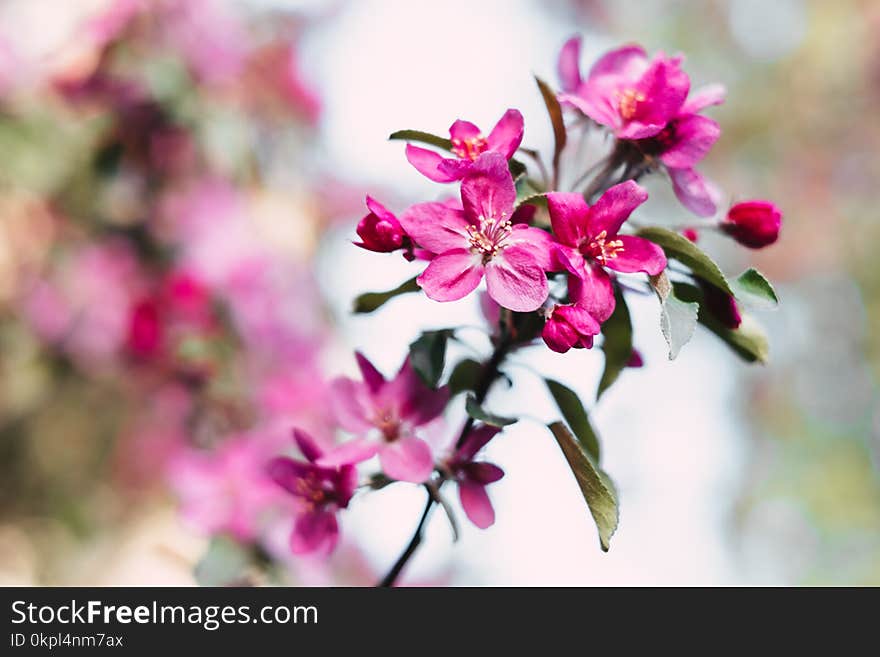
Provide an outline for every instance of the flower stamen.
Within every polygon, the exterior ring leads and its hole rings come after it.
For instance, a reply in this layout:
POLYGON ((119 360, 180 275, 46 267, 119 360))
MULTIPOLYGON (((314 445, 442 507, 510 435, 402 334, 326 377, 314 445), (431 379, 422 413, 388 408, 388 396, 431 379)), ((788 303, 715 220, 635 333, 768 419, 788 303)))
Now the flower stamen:
POLYGON ((473 162, 484 152, 488 149, 488 142, 481 134, 477 136, 465 139, 451 138, 452 146, 452 152, 461 159, 468 159, 473 162))
POLYGON ((594 259, 601 264, 606 265, 607 261, 616 258, 624 249, 623 241, 618 239, 607 241, 607 231, 603 230, 592 239, 589 243, 586 250, 586 255, 594 259))
POLYGON ((635 117, 638 111, 638 105, 647 99, 644 94, 634 89, 627 89, 616 93, 618 100, 618 107, 621 117, 625 120, 629 120, 635 117))

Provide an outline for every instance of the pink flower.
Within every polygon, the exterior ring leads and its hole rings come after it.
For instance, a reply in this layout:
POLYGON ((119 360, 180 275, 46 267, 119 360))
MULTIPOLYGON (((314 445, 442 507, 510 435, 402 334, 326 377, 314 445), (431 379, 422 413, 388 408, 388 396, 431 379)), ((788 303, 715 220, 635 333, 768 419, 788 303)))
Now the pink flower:
POLYGON ((555 192, 547 195, 552 228, 559 244, 555 249, 555 256, 561 268, 567 269, 573 276, 569 276, 569 295, 578 307, 584 308, 600 323, 610 317, 615 304, 611 281, 605 267, 624 273, 644 272, 651 275, 659 274, 666 267, 666 258, 661 248, 648 240, 634 236, 617 234, 621 227, 633 210, 647 200, 647 192, 634 181, 627 181, 612 187, 603 194, 593 206, 588 206, 581 194, 555 192))
POLYGON ((591 348, 593 344, 593 336, 600 332, 600 325, 586 309, 576 304, 569 305, 556 305, 548 316, 541 335, 550 349, 559 353, 564 353, 573 348, 591 348))
POLYGON ((685 207, 699 216, 712 216, 715 212, 719 193, 713 184, 705 179, 694 167, 702 160, 720 136, 720 127, 716 121, 697 113, 709 106, 723 103, 725 91, 720 85, 711 85, 696 92, 687 99, 676 116, 657 135, 634 142, 636 146, 646 157, 658 159, 670 176, 676 196, 685 207))
POLYGON ((269 460, 268 446, 261 435, 248 434, 229 439, 213 452, 191 449, 181 452, 171 465, 169 474, 172 487, 180 498, 183 517, 207 534, 229 533, 241 541, 249 541, 260 537, 268 522, 283 505, 285 497, 268 476, 265 469, 269 460))
POLYGON ((725 219, 720 224, 722 230, 741 244, 750 248, 762 248, 774 243, 778 239, 782 218, 782 214, 779 208, 771 202, 762 200, 752 200, 738 203, 731 207, 725 219))
POLYGON ((370 212, 362 218, 357 227, 357 234, 363 241, 354 245, 371 251, 385 253, 391 252, 404 248, 409 240, 398 219, 380 203, 371 197, 367 195, 366 204, 370 212))
POLYGON ((598 60, 591 69, 585 81, 581 79, 578 67, 580 52, 580 37, 573 37, 562 48, 558 66, 564 92, 559 95, 560 102, 575 107, 598 123, 607 127, 620 139, 640 139, 658 134, 678 113, 688 94, 690 84, 689 77, 680 69, 681 57, 668 57, 661 51, 650 61, 641 46, 631 45, 611 51, 598 60))
POLYGON ((443 302, 461 299, 476 288, 485 275, 489 295, 500 305, 511 310, 525 312, 537 310, 548 296, 548 286, 545 273, 551 266, 550 256, 551 236, 540 229, 511 222, 516 195, 513 181, 504 157, 497 153, 487 153, 479 158, 465 177, 461 186, 462 210, 437 202, 413 205, 400 218, 400 223, 418 245, 436 255, 417 281, 431 299, 443 302))
POLYGON ((483 136, 477 126, 467 121, 457 120, 450 128, 453 158, 446 158, 435 152, 408 144, 406 148, 406 158, 420 172, 433 181, 444 183, 460 180, 465 176, 483 153, 490 152, 499 153, 505 161, 511 158, 521 143, 524 129, 523 118, 518 110, 509 109, 501 118, 487 137, 483 136))
POLYGON ((268 464, 268 472, 272 479, 294 497, 296 505, 294 527, 290 537, 290 550, 296 554, 308 554, 315 553, 328 554, 334 550, 339 538, 339 529, 336 515, 339 510, 347 507, 357 487, 357 475, 355 467, 350 464, 343 464, 337 467, 325 467, 317 464, 324 452, 307 433, 294 429, 294 438, 306 462, 281 456, 274 459, 268 464))
POLYGON ((474 456, 501 430, 495 427, 484 425, 470 432, 461 447, 457 449, 446 465, 453 478, 458 484, 460 502, 467 516, 474 525, 481 529, 487 528, 494 524, 495 514, 485 486, 501 479, 504 475, 503 469, 494 464, 474 461, 474 456))
POLYGON ((427 442, 416 435, 416 430, 440 416, 449 398, 448 388, 433 390, 424 384, 406 359, 394 379, 388 382, 366 357, 356 352, 357 361, 364 381, 356 381, 342 376, 331 384, 333 406, 340 427, 359 436, 341 444, 321 459, 320 464, 328 466, 365 461, 378 453, 381 466, 386 475, 394 479, 416 483, 427 481, 434 468, 433 453, 427 442))

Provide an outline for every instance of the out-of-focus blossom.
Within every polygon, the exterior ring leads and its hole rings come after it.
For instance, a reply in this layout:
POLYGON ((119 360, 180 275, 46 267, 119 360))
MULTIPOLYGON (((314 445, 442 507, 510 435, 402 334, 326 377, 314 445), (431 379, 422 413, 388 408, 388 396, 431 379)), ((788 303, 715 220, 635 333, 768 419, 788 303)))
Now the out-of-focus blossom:
POLYGON ((263 109, 274 100, 273 106, 282 103, 285 108, 310 124, 314 124, 320 116, 321 102, 317 93, 304 78, 301 69, 302 60, 295 45, 290 43, 273 43, 268 46, 252 54, 247 61, 248 78, 244 82, 245 87, 255 104, 256 111, 263 109))
POLYGON ((516 196, 513 181, 504 157, 496 153, 487 153, 478 159, 462 182, 461 191, 463 210, 456 209, 447 204, 434 202, 413 205, 399 219, 406 231, 417 244, 436 255, 417 281, 431 299, 438 301, 454 301, 464 297, 474 290, 485 276, 489 295, 500 305, 515 311, 527 312, 538 309, 549 294, 545 273, 550 267, 550 248, 553 240, 544 230, 511 222, 516 196))
POLYGON ((564 92, 558 97, 561 103, 575 107, 598 123, 607 127, 620 139, 640 139, 658 134, 679 111, 687 96, 691 81, 681 68, 681 57, 667 57, 662 51, 650 60, 642 47, 634 45, 626 46, 607 53, 594 64, 584 81, 577 70, 580 53, 580 37, 575 37, 565 44, 561 52, 558 66, 564 92))
POLYGON ((779 208, 771 202, 763 200, 753 200, 737 203, 731 207, 720 226, 723 231, 745 246, 755 249, 762 248, 772 244, 777 240, 781 226, 782 214, 779 208))
POLYGON ((296 517, 290 540, 291 551, 296 554, 308 554, 313 553, 328 554, 334 550, 339 538, 339 529, 336 515, 339 510, 347 507, 357 487, 357 471, 351 463, 330 467, 317 464, 324 452, 309 435, 299 430, 294 430, 294 438, 306 462, 284 457, 277 457, 268 464, 269 475, 281 487, 293 496, 296 517))
POLYGON ((611 280, 605 268, 624 273, 643 272, 652 275, 659 274, 666 267, 666 259, 662 249, 654 243, 640 237, 617 234, 634 209, 647 200, 647 192, 635 182, 628 181, 614 186, 605 192, 593 206, 588 206, 582 194, 558 192, 548 194, 548 205, 554 233, 560 244, 555 247, 555 256, 561 267, 573 275, 569 278, 569 292, 573 303, 587 310, 598 322, 604 322, 612 314, 615 303, 611 280))
POLYGON ((386 475, 394 479, 418 483, 424 482, 430 475, 434 467, 432 450, 427 442, 417 435, 417 430, 440 416, 449 398, 449 390, 444 387, 434 390, 425 385, 417 375, 407 357, 394 379, 387 381, 365 356, 357 352, 356 357, 363 380, 357 381, 344 377, 337 379, 332 383, 333 403, 337 419, 341 427, 355 434, 358 438, 344 442, 325 456, 319 463, 329 465, 364 461, 378 453, 381 466, 386 475))
POLYGON ((357 227, 357 233, 362 241, 354 243, 359 247, 376 252, 392 252, 402 248, 409 239, 396 216, 388 210, 380 203, 371 197, 367 195, 366 204, 370 212, 362 218, 357 227))
POLYGON ((169 470, 170 483, 180 498, 183 517, 200 530, 208 534, 228 533, 242 541, 250 541, 258 538, 268 522, 284 507, 287 498, 266 471, 272 455, 265 442, 258 434, 250 433, 231 438, 210 452, 187 448, 176 457, 169 470))
POLYGON ((408 144, 406 148, 406 158, 417 170, 430 179, 442 183, 460 180, 473 168, 474 164, 483 153, 492 152, 500 154, 506 161, 514 154, 522 141, 524 128, 523 118, 519 110, 509 109, 501 118, 487 137, 483 136, 479 128, 472 123, 458 119, 449 129, 454 158, 446 158, 435 152, 408 144))
POLYGON ((474 460, 477 454, 501 429, 485 425, 471 431, 461 445, 447 462, 446 467, 452 475, 458 486, 460 502, 469 520, 481 530, 490 527, 495 522, 495 513, 485 487, 499 480, 504 476, 503 470, 495 464, 474 460))
POLYGON ((586 309, 575 304, 563 305, 557 305, 550 311, 542 332, 542 338, 550 349, 559 353, 564 353, 573 348, 591 348, 593 344, 593 337, 600 332, 600 326, 596 319, 586 309))

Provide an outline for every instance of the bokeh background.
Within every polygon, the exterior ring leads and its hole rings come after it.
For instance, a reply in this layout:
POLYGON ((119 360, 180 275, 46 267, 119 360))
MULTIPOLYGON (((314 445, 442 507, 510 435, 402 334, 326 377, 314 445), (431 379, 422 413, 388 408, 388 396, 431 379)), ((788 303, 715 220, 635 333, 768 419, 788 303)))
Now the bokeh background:
MULTIPOLYGON (((414 529, 424 492, 401 484, 356 500, 344 521, 345 542, 327 563, 287 557, 284 520, 276 522, 257 555, 243 549, 261 532, 261 510, 285 505, 260 477, 262 458, 283 446, 294 423, 327 436, 326 379, 353 370, 352 350, 358 347, 389 372, 421 329, 472 325, 470 349, 482 354, 489 347, 473 300, 439 306, 418 295, 399 298, 372 316, 352 316, 351 300, 362 291, 389 289, 417 271, 401 258, 367 253, 350 245, 367 190, 396 211, 439 192, 404 161, 402 144, 385 141, 396 128, 442 132, 458 116, 489 126, 510 106, 526 115, 526 145, 546 149, 552 137, 531 74, 553 81, 557 50, 571 34, 584 33, 585 65, 604 50, 630 40, 685 56, 694 84, 721 81, 729 100, 712 112, 724 131, 704 166, 731 200, 773 198, 786 214, 781 240, 764 251, 744 254, 708 234, 701 243, 732 273, 753 263, 777 284, 782 308, 760 316, 772 339, 768 366, 743 365, 710 335, 698 334, 674 363, 667 361, 653 299, 632 305, 643 369, 629 370, 592 411, 622 501, 621 525, 608 554, 600 553, 594 527, 554 442, 538 423, 520 422, 490 446, 489 457, 508 473, 492 490, 498 521, 484 533, 466 526, 457 545, 439 513, 404 582, 414 584, 880 584, 880 341, 880 274, 875 247, 880 241, 880 121, 880 5, 870 0, 553 1, 233 0, 0 0, 0 584, 225 584, 230 562, 247 583, 368 584, 392 562, 414 529)), ((493 411, 518 410, 545 422, 555 411, 533 370, 556 376, 591 399, 603 362, 599 351, 556 355, 537 348, 519 353, 509 369, 515 388, 492 399, 493 411)), ((657 222, 679 223, 688 219, 660 181, 648 181, 657 222)))

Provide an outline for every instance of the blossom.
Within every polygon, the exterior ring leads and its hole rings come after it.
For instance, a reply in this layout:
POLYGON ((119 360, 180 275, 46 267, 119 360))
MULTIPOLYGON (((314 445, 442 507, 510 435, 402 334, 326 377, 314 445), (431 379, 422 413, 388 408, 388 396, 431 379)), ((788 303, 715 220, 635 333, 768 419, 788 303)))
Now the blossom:
POLYGON ((737 303, 734 297, 708 283, 703 281, 699 281, 703 294, 703 301, 706 308, 726 327, 733 330, 737 329, 741 325, 742 317, 737 303))
POLYGON ((504 475, 503 470, 495 464, 474 461, 476 455, 501 429, 485 425, 471 431, 463 443, 446 463, 447 468, 458 485, 460 502, 465 513, 474 525, 482 530, 494 524, 495 514, 485 486, 501 479, 504 475))
POLYGON ((569 297, 580 307, 585 309, 599 322, 603 322, 612 314, 615 302, 610 278, 605 268, 624 273, 643 272, 652 275, 659 274, 666 267, 666 258, 661 248, 648 240, 634 236, 617 234, 632 211, 647 199, 647 192, 634 181, 627 181, 611 187, 590 207, 581 194, 556 192, 547 195, 550 215, 553 231, 560 244, 555 247, 555 256, 561 266, 572 274, 569 278, 569 297))
POLYGON ((449 129, 454 158, 446 158, 435 152, 408 144, 406 148, 406 158, 420 172, 431 180, 443 183, 461 180, 470 170, 483 153, 491 152, 498 153, 506 160, 513 156, 522 141, 524 128, 522 115, 518 110, 508 109, 486 138, 483 136, 479 128, 472 123, 458 119, 449 129))
POLYGON ((370 213, 361 219, 357 227, 357 234, 363 241, 355 245, 368 250, 385 253, 394 251, 403 248, 408 238, 400 223, 394 214, 389 211, 380 203, 368 195, 365 202, 370 213))
POLYGON ((735 204, 729 210, 726 217, 720 224, 721 229, 741 244, 750 248, 762 248, 774 243, 778 239, 782 218, 782 214, 779 208, 771 202, 762 200, 751 200, 735 204))
POLYGON ((545 273, 551 267, 550 252, 552 238, 544 230, 511 222, 516 195, 513 181, 505 159, 498 153, 487 153, 479 158, 465 177, 461 186, 462 210, 456 209, 448 204, 434 202, 413 205, 399 218, 404 229, 417 244, 436 255, 417 281, 431 299, 443 302, 461 299, 474 290, 485 276, 489 295, 500 305, 511 310, 525 312, 537 310, 548 296, 548 286, 545 273))
POLYGON ((296 517, 290 539, 290 550, 296 554, 322 553, 329 554, 336 546, 339 536, 339 529, 336 515, 339 510, 347 507, 354 494, 357 484, 357 473, 353 464, 342 464, 337 467, 327 467, 317 464, 324 452, 313 438, 301 430, 294 430, 294 438, 303 456, 305 461, 284 457, 277 457, 268 464, 268 472, 272 479, 294 497, 296 517))
POLYGON ((578 67, 580 52, 580 37, 574 37, 563 46, 558 65, 563 88, 558 100, 563 104, 575 107, 598 123, 607 127, 620 139, 640 139, 658 134, 679 111, 688 94, 690 81, 680 66, 682 57, 668 57, 661 51, 650 61, 642 47, 635 45, 625 46, 607 53, 594 64, 585 81, 581 78, 578 67))
POLYGON ((675 195, 683 205, 698 216, 712 216, 715 212, 719 193, 713 184, 705 179, 694 167, 702 160, 720 136, 721 130, 717 122, 698 113, 709 106, 722 103, 726 92, 721 85, 710 85, 690 95, 674 118, 657 135, 634 142, 636 147, 645 157, 659 161, 669 174, 675 195))
POLYGON ((416 483, 421 483, 428 479, 434 468, 433 454, 429 444, 416 434, 416 430, 439 417, 443 411, 449 398, 449 391, 445 387, 435 390, 422 383, 407 357, 394 379, 388 381, 363 354, 355 353, 363 381, 356 381, 346 377, 340 377, 331 383, 332 405, 339 425, 359 437, 341 444, 321 459, 320 465, 335 465, 359 462, 378 454, 381 466, 386 475, 394 479, 416 483))
POLYGON ((593 336, 599 333, 601 327, 594 317, 584 308, 576 304, 556 305, 550 312, 542 332, 542 337, 549 348, 559 353, 564 353, 573 348, 591 348, 593 344, 593 336))

